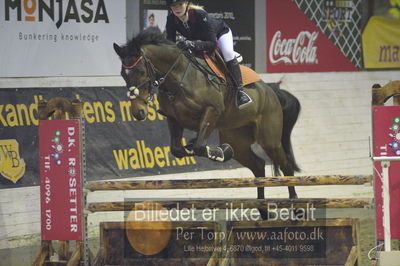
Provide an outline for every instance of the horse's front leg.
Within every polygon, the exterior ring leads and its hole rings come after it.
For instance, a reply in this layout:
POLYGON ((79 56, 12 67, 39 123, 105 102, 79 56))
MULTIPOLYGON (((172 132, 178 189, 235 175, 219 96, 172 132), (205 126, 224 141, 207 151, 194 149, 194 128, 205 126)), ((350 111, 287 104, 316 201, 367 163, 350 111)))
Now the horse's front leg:
POLYGON ((208 107, 205 111, 202 117, 199 127, 198 135, 193 145, 193 150, 196 155, 205 157, 215 161, 224 162, 232 158, 233 156, 233 150, 229 144, 223 144, 220 146, 207 146, 207 141, 210 135, 215 128, 218 120, 220 116, 220 113, 216 111, 214 107, 208 107))
POLYGON ((180 158, 187 156, 193 156, 194 152, 191 150, 186 149, 182 144, 183 130, 184 130, 182 126, 174 119, 168 116, 167 121, 171 139, 171 152, 175 157, 180 158))

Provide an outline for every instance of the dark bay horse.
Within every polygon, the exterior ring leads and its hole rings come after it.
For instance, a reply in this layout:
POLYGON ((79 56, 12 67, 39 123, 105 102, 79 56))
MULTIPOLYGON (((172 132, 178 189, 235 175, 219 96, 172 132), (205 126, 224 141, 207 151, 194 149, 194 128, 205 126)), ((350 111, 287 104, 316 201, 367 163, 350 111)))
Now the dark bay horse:
MULTIPOLYGON (((196 59, 191 55, 181 50, 173 43, 167 41, 159 31, 147 30, 140 33, 125 45, 121 47, 114 43, 114 50, 119 56, 122 62, 121 74, 125 81, 128 89, 128 95, 131 99, 131 110, 134 117, 139 120, 145 120, 148 114, 148 101, 157 93, 161 109, 167 118, 171 141, 171 153, 175 156, 180 158, 186 156, 202 156, 217 161, 226 161, 232 157, 245 167, 249 168, 253 173, 255 177, 265 177, 265 161, 253 152, 250 145, 257 143, 261 146, 273 163, 275 170, 275 174, 279 174, 279 169, 287 176, 293 176, 295 171, 299 171, 292 150, 290 138, 291 133, 300 111, 300 103, 293 95, 286 91, 272 88, 262 81, 258 81, 244 89, 254 101, 240 110, 235 106, 234 97, 229 97, 230 92, 229 83, 218 82, 210 78, 210 72, 206 71, 205 64, 202 59, 196 59), (182 141, 184 128, 197 132, 197 138, 184 148, 182 141), (221 145, 217 147, 207 145, 207 139, 214 130, 218 130, 221 145)), ((297 198, 294 187, 289 187, 289 198, 297 198)), ((264 199, 264 188, 258 188, 258 199, 264 199)))

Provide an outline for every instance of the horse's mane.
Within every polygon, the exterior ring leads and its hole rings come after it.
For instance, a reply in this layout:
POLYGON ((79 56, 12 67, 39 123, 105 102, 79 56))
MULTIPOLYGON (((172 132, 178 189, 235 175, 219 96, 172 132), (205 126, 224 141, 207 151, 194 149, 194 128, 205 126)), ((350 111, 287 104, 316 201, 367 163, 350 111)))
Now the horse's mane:
POLYGON ((161 32, 159 28, 149 28, 145 30, 144 30, 138 34, 133 38, 125 45, 132 54, 139 54, 142 46, 145 45, 151 44, 156 45, 161 45, 165 44, 167 45, 171 45, 174 43, 166 39, 165 35, 161 32))

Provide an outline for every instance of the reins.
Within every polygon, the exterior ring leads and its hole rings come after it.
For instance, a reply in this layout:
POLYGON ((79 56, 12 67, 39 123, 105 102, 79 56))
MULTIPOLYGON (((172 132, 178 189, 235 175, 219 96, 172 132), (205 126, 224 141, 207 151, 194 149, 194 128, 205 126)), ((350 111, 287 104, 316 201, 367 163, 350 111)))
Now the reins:
MULTIPOLYGON (((187 74, 190 64, 193 64, 198 70, 204 74, 209 81, 213 84, 222 85, 224 84, 218 76, 200 63, 195 57, 192 53, 186 52, 181 51, 179 55, 171 66, 163 76, 157 79, 157 72, 158 72, 150 60, 146 55, 142 48, 141 51, 142 55, 130 66, 121 65, 126 69, 134 69, 144 58, 144 62, 148 75, 147 79, 137 86, 133 86, 128 89, 127 95, 129 99, 141 99, 147 106, 149 99, 151 102, 154 98, 154 96, 157 92, 166 79, 174 69, 178 63, 183 53, 188 59, 190 61, 185 69, 181 82, 181 85, 187 74), (140 96, 140 88, 148 83, 150 83, 150 87, 148 99, 145 99, 140 96)), ((172 99, 174 95, 170 92, 169 98, 172 99)), ((168 94, 169 92, 165 90, 164 92, 168 94)))
POLYGON ((218 85, 224 85, 224 79, 215 74, 214 72, 207 67, 201 64, 194 55, 190 52, 191 53, 185 53, 185 54, 188 59, 199 71, 203 73, 210 82, 215 83, 218 85))
POLYGON ((127 66, 123 65, 124 68, 129 69, 133 69, 139 64, 142 59, 144 59, 145 66, 148 74, 148 78, 143 82, 137 86, 133 86, 128 89, 128 98, 133 99, 139 99, 143 101, 147 106, 149 100, 154 100, 154 94, 156 94, 158 89, 165 81, 168 76, 173 70, 178 63, 182 53, 180 53, 173 64, 168 70, 165 75, 157 79, 155 74, 157 73, 156 69, 144 52, 145 51, 141 50, 142 54, 131 66, 127 66), (148 101, 139 96, 139 89, 147 83, 150 83, 151 88, 150 88, 148 101))

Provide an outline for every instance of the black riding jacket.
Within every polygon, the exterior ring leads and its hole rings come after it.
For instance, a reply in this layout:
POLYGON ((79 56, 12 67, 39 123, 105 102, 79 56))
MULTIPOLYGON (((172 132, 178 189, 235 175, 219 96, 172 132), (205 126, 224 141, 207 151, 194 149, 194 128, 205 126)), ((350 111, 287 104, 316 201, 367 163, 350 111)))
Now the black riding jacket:
POLYGON ((226 23, 222 20, 210 17, 207 12, 203 10, 193 9, 188 9, 188 19, 187 23, 184 23, 171 12, 168 16, 166 25, 167 39, 176 42, 176 32, 178 32, 182 35, 189 40, 195 41, 196 50, 204 50, 211 53, 217 48, 217 39, 225 33, 229 32, 229 28, 226 23))

